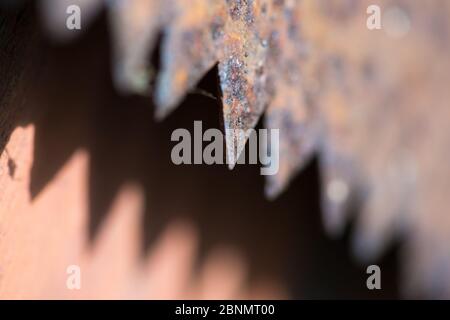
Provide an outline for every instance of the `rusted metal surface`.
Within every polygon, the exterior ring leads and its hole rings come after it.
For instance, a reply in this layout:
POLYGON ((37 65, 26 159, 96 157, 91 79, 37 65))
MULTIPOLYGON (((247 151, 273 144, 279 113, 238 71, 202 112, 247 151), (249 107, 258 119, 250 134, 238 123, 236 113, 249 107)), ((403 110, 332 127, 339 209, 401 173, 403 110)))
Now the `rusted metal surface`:
MULTIPOLYGON (((115 79, 119 89, 139 93, 148 91, 149 66, 148 55, 154 44, 158 31, 163 33, 161 58, 162 64, 154 89, 158 117, 163 117, 173 110, 184 96, 214 64, 219 63, 225 129, 248 129, 254 127, 266 108, 266 127, 280 129, 280 170, 277 175, 268 177, 266 190, 268 197, 276 197, 285 189, 294 175, 314 153, 319 154, 323 178, 323 205, 325 227, 332 233, 339 233, 345 224, 350 203, 356 199, 363 204, 358 217, 354 245, 356 254, 367 259, 377 256, 391 239, 400 234, 406 237, 404 268, 409 276, 404 284, 441 296, 450 296, 450 219, 448 215, 450 170, 447 161, 450 151, 449 119, 450 29, 448 20, 450 5, 447 0, 413 1, 377 1, 383 12, 383 30, 370 31, 366 26, 366 9, 374 1, 326 0, 283 1, 277 0, 189 0, 112 1, 111 21, 115 46, 115 79)), ((232 164, 240 152, 247 137, 235 135, 233 130, 227 130, 228 156, 232 164)), ((65 1, 54 1, 51 6, 66 6, 65 1)), ((92 3, 86 11, 93 12, 95 7, 92 3)))
POLYGON ((449 38, 450 25, 447 18, 450 13, 450 4, 446 1, 432 1, 425 3, 414 1, 383 1, 383 29, 374 33, 365 27, 366 16, 361 14, 371 3, 367 1, 336 1, 330 12, 325 2, 310 2, 305 4, 304 34, 313 47, 309 60, 303 64, 305 81, 319 81, 319 88, 304 84, 306 94, 319 111, 319 125, 322 129, 319 148, 324 179, 324 220, 331 231, 339 231, 346 218, 348 203, 353 197, 363 202, 357 221, 353 244, 356 254, 367 260, 379 254, 390 240, 400 235, 406 235, 404 267, 408 272, 405 285, 428 289, 435 294, 450 295, 450 268, 448 200, 450 169, 444 162, 450 151, 448 85, 450 79, 449 38))

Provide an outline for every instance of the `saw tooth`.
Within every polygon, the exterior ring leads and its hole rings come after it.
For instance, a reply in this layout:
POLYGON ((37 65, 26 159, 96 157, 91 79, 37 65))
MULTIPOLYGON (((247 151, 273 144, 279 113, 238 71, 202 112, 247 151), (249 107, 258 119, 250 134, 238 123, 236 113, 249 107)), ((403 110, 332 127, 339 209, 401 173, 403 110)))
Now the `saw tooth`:
POLYGON ((409 160, 409 157, 400 157, 395 159, 396 162, 388 161, 380 161, 372 164, 370 168, 373 172, 365 174, 370 177, 370 187, 366 196, 366 200, 358 217, 353 243, 355 254, 364 261, 373 260, 377 258, 394 238, 406 233, 410 227, 409 221, 418 207, 415 199, 417 199, 417 190, 415 189, 417 178, 416 165, 409 160))
POLYGON ((154 46, 158 29, 163 20, 161 15, 163 2, 160 0, 117 0, 109 3, 110 7, 109 13, 111 29, 113 34, 114 57, 113 62, 113 73, 116 86, 119 90, 125 93, 149 94, 149 85, 154 72, 149 64, 149 53, 154 46))
POLYGON ((155 99, 157 107, 156 116, 161 119, 175 109, 185 94, 195 87, 205 73, 215 65, 218 59, 218 48, 216 44, 225 23, 225 12, 223 2, 215 0, 211 1, 205 0, 186 1, 178 0, 173 7, 172 21, 164 30, 164 36, 161 55, 162 62, 161 71, 158 77, 156 86, 155 99))
POLYGON ((218 44, 223 50, 219 56, 219 74, 223 98, 223 115, 226 135, 228 167, 233 168, 242 152, 249 135, 249 130, 255 127, 270 100, 269 85, 268 79, 270 70, 267 66, 269 50, 269 35, 265 32, 269 17, 259 14, 262 5, 267 4, 267 1, 239 1, 234 0, 226 2, 229 15, 224 31, 224 35, 218 44))
MULTIPOLYGON (((279 90, 275 100, 272 102, 267 111, 265 117, 265 127, 268 129, 276 129, 280 130, 279 150, 279 171, 274 175, 267 176, 265 191, 268 198, 273 199, 279 196, 289 184, 290 180, 300 171, 311 157, 316 148, 316 144, 318 135, 314 120, 305 118, 305 110, 302 104, 301 90, 294 91, 289 90, 279 90)), ((263 152, 267 152, 268 145, 263 145, 263 152)))
POLYGON ((269 129, 278 129, 280 133, 279 152, 279 170, 277 174, 266 177, 265 193, 268 198, 274 199, 287 187, 290 181, 304 166, 316 150, 319 136, 319 131, 316 106, 308 100, 305 86, 302 82, 302 63, 308 54, 299 23, 300 19, 300 9, 292 2, 287 2, 282 13, 276 15, 276 27, 271 32, 268 67, 271 71, 270 78, 273 84, 273 95, 265 115, 265 127, 269 129))
POLYGON ((221 88, 223 95, 223 104, 224 124, 226 133, 227 155, 229 167, 233 168, 245 146, 248 136, 248 130, 254 128, 258 121, 263 111, 263 106, 261 102, 256 100, 255 96, 251 96, 253 88, 247 76, 248 70, 244 61, 240 60, 241 55, 233 55, 224 62, 219 63, 219 76, 221 80, 221 88))
POLYGON ((319 162, 321 171, 321 187, 322 185, 321 199, 322 217, 325 229, 330 236, 340 236, 344 232, 346 224, 350 217, 353 208, 358 206, 359 202, 364 200, 364 195, 361 191, 362 184, 358 172, 357 166, 348 159, 340 156, 337 152, 333 151, 333 147, 326 147, 320 154, 319 162))

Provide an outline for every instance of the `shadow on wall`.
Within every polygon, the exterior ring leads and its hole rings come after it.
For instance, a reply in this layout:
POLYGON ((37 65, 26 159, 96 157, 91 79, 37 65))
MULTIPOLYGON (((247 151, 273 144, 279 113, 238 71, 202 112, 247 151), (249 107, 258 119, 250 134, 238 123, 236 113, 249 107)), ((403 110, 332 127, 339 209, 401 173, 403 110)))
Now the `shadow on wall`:
MULTIPOLYGON (((0 69, 2 73, 0 88, 0 135, 2 152, 13 129, 33 122, 35 126, 35 151, 30 192, 34 198, 54 176, 77 149, 84 148, 90 152, 89 189, 90 239, 95 240, 97 231, 104 220, 119 189, 125 182, 134 181, 144 188, 146 206, 142 226, 144 230, 144 257, 163 228, 178 218, 193 222, 198 228, 203 253, 199 260, 214 246, 223 244, 239 247, 250 264, 251 278, 263 276, 275 277, 291 290, 294 298, 393 298, 397 296, 396 249, 379 262, 383 270, 383 291, 375 293, 366 289, 365 267, 359 266, 349 256, 347 239, 331 240, 326 237, 320 220, 318 169, 315 161, 294 181, 288 191, 274 202, 267 201, 263 194, 263 181, 257 166, 242 165, 231 171, 224 166, 208 166, 204 165, 174 166, 169 156, 173 144, 169 138, 175 128, 186 128, 192 131, 194 120, 203 120, 203 128, 222 128, 221 111, 217 101, 202 95, 188 95, 179 108, 163 122, 155 122, 153 115, 154 109, 150 97, 122 97, 114 90, 110 76, 110 47, 105 15, 95 23, 91 30, 74 43, 61 47, 51 45, 41 33, 34 9, 28 8, 18 13, 0 14, 0 69)), ((217 70, 213 68, 198 86, 217 96, 217 70)))

